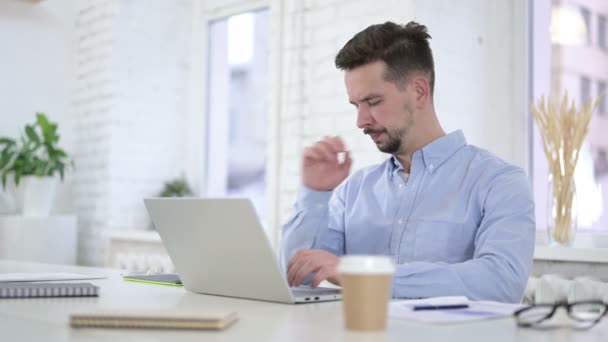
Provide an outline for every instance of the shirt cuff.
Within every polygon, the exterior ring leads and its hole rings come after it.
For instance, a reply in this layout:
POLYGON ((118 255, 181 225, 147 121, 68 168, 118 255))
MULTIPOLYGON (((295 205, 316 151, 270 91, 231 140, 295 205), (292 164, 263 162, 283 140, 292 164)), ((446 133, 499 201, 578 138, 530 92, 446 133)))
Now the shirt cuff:
POLYGON ((311 189, 302 185, 298 193, 297 200, 298 204, 303 208, 312 210, 325 209, 327 208, 332 195, 333 191, 319 191, 311 189))

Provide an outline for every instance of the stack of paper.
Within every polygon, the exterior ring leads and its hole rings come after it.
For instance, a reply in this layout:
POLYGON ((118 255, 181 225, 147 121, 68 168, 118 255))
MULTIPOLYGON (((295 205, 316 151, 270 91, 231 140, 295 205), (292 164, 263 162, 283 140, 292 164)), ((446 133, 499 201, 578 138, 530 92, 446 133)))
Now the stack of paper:
POLYGON ((107 276, 97 275, 89 275, 69 273, 0 273, 0 282, 27 282, 50 281, 80 280, 98 279, 105 278, 107 276))
POLYGON ((506 317, 510 316, 518 309, 526 305, 518 304, 509 304, 487 301, 471 301, 461 295, 456 297, 438 297, 416 300, 395 301, 390 304, 389 316, 395 318, 430 323, 447 324, 452 323, 467 322, 506 317), (465 308, 451 309, 421 310, 413 310, 418 306, 434 306, 439 307, 448 305, 453 306, 469 306, 465 308))

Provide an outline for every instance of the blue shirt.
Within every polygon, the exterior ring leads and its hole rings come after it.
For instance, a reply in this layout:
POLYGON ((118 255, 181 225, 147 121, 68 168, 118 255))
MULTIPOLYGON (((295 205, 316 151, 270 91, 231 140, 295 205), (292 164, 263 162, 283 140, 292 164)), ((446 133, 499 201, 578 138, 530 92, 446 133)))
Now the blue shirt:
POLYGON ((322 249, 339 256, 346 254, 390 255, 397 265, 393 281, 393 298, 415 298, 437 296, 462 295, 474 300, 491 300, 505 302, 520 302, 532 264, 535 234, 534 204, 528 178, 523 170, 504 161, 484 150, 467 144, 462 131, 456 131, 434 141, 413 154, 409 177, 401 177, 404 168, 394 156, 380 164, 358 170, 332 192, 320 192, 305 188, 300 189, 295 206, 295 212, 283 228, 282 259, 283 268, 298 249, 322 249))

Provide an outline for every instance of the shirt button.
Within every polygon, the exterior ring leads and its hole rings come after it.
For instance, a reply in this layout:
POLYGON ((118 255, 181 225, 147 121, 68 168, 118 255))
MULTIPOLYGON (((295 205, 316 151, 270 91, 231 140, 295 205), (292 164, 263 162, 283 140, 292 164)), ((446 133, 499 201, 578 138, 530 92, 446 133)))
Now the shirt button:
POLYGON ((398 224, 402 224, 403 223, 403 219, 399 219, 398 222, 398 224))
POLYGON ((402 182, 401 184, 400 182, 398 186, 400 187, 398 188, 400 188, 404 187, 403 186, 402 182))
POLYGON ((433 163, 432 165, 431 163, 428 168, 429 168, 430 171, 433 171, 434 167, 433 163))

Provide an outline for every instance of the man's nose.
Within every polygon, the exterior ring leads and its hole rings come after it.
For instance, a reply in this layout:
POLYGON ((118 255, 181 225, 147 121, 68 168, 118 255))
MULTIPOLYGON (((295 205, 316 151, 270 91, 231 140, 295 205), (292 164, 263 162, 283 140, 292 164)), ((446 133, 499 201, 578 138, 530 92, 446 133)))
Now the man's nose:
POLYGON ((373 120, 369 112, 369 109, 364 105, 360 105, 357 110, 357 127, 361 129, 363 128, 372 126, 373 120))

